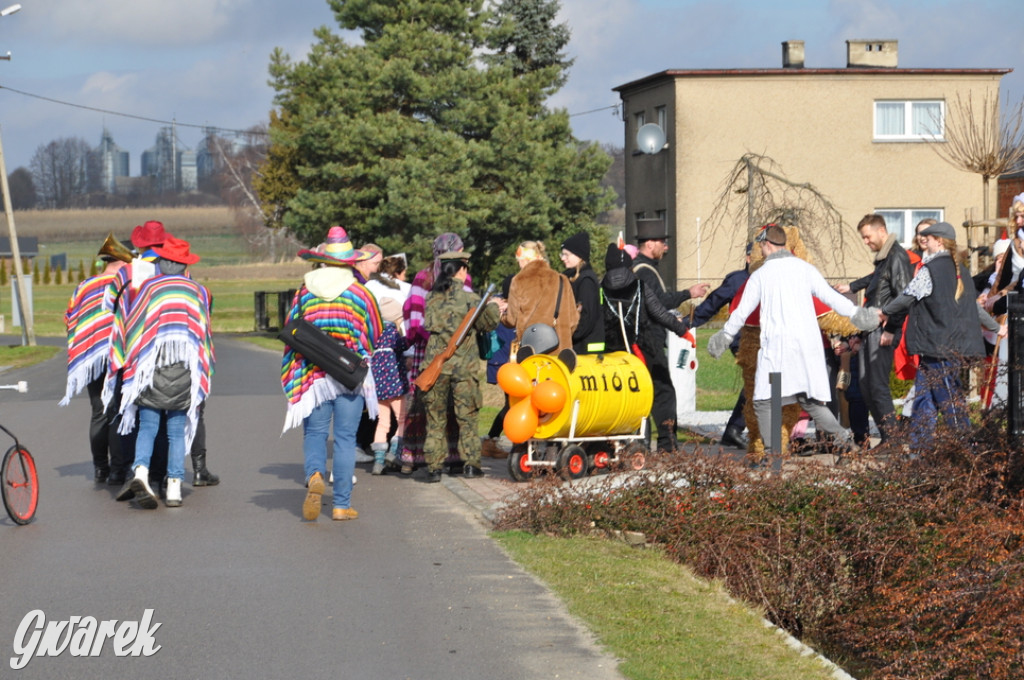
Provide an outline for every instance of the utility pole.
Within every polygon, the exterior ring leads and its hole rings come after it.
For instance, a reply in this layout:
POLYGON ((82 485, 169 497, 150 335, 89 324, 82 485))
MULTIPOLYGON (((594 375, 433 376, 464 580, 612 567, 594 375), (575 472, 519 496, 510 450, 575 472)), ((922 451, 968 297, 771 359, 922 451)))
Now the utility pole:
MULTIPOLYGON (((18 302, 21 314, 22 340, 22 345, 35 346, 36 342, 32 314, 29 304, 29 299, 23 276, 22 261, 17 236, 10 195, 8 179, 2 146, 2 138, 0 138, 0 187, 4 203, 5 214, 8 226, 16 284, 14 287, 18 295, 18 302)), ((0 17, 5 17, 20 10, 21 4, 14 4, 0 11, 0 17)), ((10 52, 5 59, 10 60, 10 52)))

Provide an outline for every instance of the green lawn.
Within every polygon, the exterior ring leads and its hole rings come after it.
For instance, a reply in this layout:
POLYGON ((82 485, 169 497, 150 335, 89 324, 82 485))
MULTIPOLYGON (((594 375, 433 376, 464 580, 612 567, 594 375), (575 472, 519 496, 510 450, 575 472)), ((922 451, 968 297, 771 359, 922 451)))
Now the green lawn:
POLYGON ((559 538, 513 532, 492 534, 517 562, 544 582, 559 596, 572 614, 584 621, 605 649, 620 660, 620 671, 631 680, 743 679, 758 680, 826 679, 832 676, 819 659, 803 655, 784 644, 781 636, 763 625, 761 614, 731 599, 718 584, 710 584, 694 577, 686 568, 668 561, 658 549, 640 549, 603 538, 559 538))

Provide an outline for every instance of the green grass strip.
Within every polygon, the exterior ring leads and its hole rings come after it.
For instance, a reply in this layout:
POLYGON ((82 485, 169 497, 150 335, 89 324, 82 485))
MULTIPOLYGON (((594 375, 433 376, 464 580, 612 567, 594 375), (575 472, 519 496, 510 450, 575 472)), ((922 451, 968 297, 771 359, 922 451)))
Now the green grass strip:
POLYGON ((684 567, 669 561, 658 549, 637 549, 616 541, 589 537, 556 538, 519 532, 499 532, 492 535, 518 563, 548 585, 567 606, 571 613, 586 624, 607 651, 620 659, 619 671, 632 680, 740 679, 783 680, 831 678, 831 674, 820 661, 786 646, 781 636, 764 625, 760 614, 729 598, 719 585, 698 580, 684 567))

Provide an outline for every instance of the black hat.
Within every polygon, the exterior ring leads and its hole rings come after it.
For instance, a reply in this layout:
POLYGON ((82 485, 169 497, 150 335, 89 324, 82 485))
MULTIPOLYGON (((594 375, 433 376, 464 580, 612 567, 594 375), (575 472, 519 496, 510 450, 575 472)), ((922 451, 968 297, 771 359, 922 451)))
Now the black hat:
POLYGON ((607 249, 605 261, 605 270, 610 270, 623 267, 630 268, 632 265, 632 259, 628 253, 624 250, 619 248, 616 243, 610 243, 607 249))
POLYGON ((669 238, 666 225, 664 219, 639 219, 636 221, 637 229, 636 240, 640 242, 648 240, 657 240, 669 238))
POLYGON ((581 232, 566 239, 562 245, 562 249, 570 252, 578 257, 582 260, 589 261, 590 257, 590 238, 588 232, 581 232))

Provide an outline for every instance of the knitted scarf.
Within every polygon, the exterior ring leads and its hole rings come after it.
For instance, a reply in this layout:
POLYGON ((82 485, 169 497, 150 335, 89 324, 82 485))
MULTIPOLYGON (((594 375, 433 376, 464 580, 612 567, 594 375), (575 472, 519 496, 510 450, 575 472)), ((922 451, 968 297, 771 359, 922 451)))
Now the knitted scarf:
POLYGON ((190 448, 198 418, 198 406, 208 397, 215 359, 209 317, 209 295, 205 288, 185 276, 163 275, 146 280, 134 295, 129 311, 119 304, 115 313, 110 342, 109 372, 103 395, 105 405, 112 398, 117 372, 122 371, 122 398, 118 409, 123 417, 120 432, 127 435, 134 428, 137 409, 134 401, 152 384, 155 369, 184 361, 191 371, 191 391, 186 430, 186 451, 190 448))
MULTIPOLYGON (((358 283, 353 283, 333 300, 325 300, 315 295, 304 284, 297 292, 286 322, 301 317, 369 359, 373 354, 376 341, 384 328, 375 299, 366 287, 358 283)), ((341 395, 353 393, 290 347, 286 346, 283 356, 281 377, 283 389, 289 402, 283 432, 302 423, 316 407, 341 395)), ((368 372, 363 382, 354 392, 363 395, 369 418, 377 417, 377 397, 372 372, 368 372)))
POLYGON ((68 361, 68 373, 65 397, 59 402, 61 406, 67 406, 72 397, 79 392, 89 383, 103 376, 106 371, 109 352, 109 340, 113 323, 113 315, 103 307, 104 292, 115 278, 115 274, 100 274, 81 282, 76 288, 70 300, 65 316, 67 331, 68 361))

